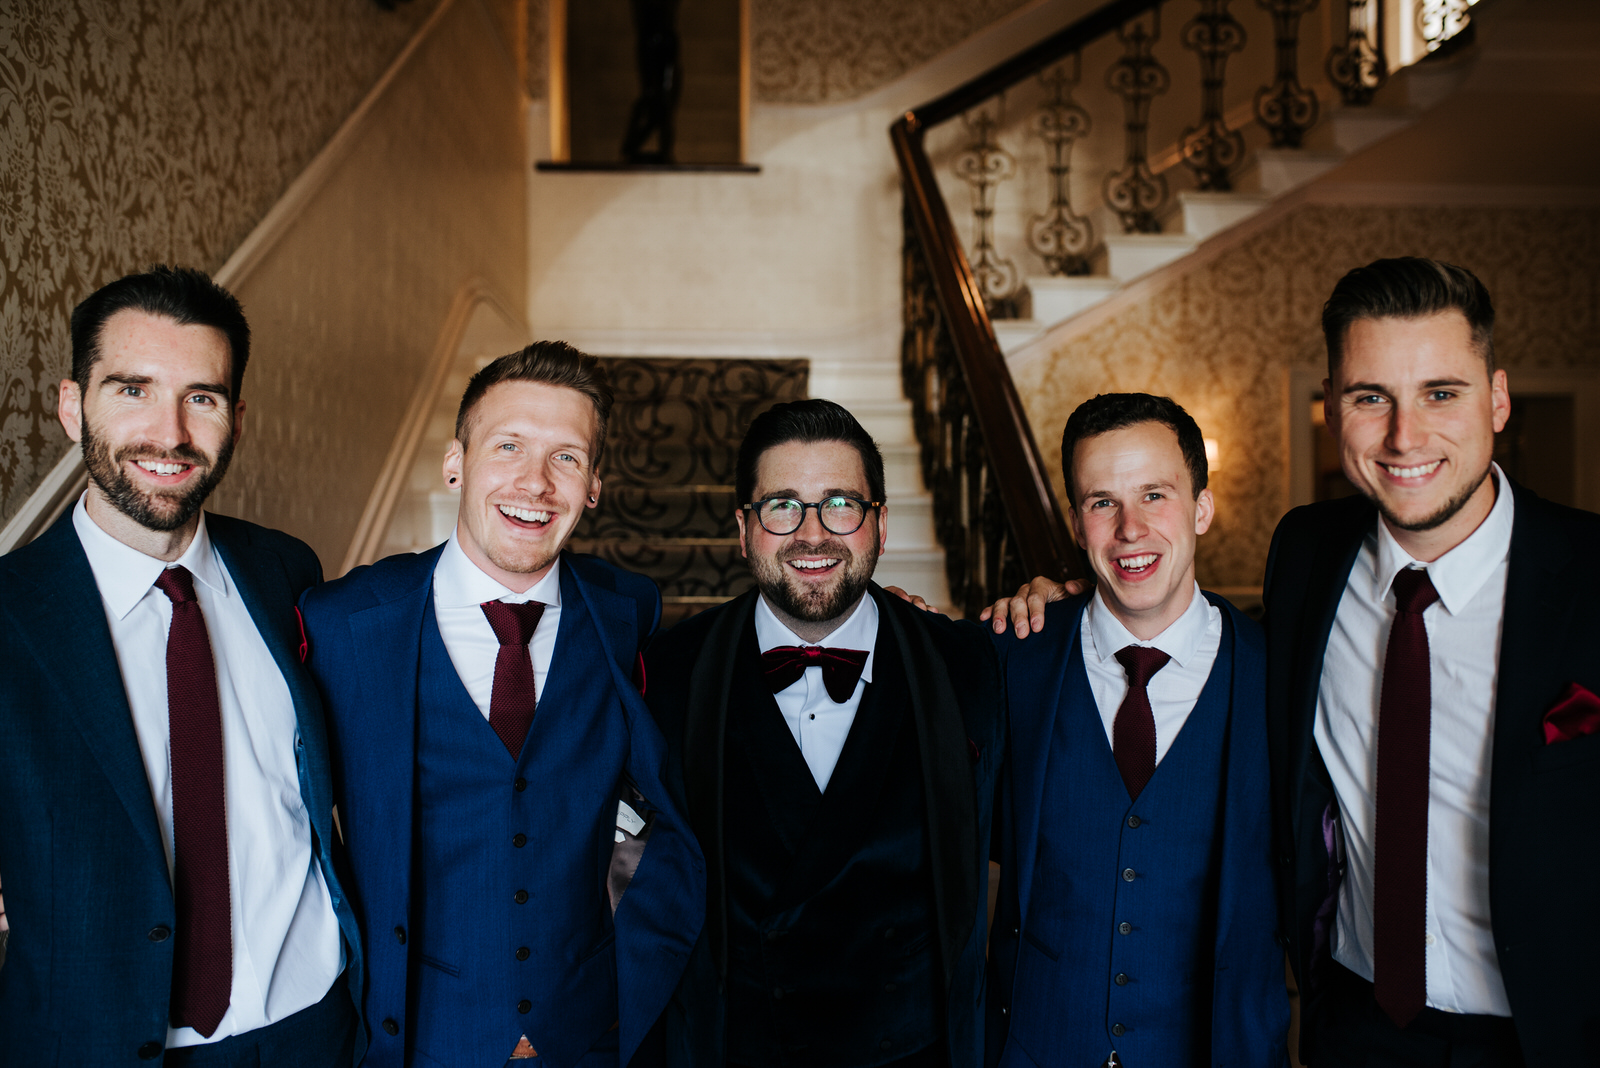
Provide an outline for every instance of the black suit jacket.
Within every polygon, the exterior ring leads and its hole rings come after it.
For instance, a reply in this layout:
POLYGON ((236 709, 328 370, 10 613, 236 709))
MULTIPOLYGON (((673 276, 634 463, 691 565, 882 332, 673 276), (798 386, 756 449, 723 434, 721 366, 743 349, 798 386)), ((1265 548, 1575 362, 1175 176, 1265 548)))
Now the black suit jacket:
MULTIPOLYGON (((1600 516, 1552 504, 1507 480, 1514 494, 1514 515, 1498 673, 1492 748, 1490 831, 1490 907, 1497 954, 1521 1044, 1528 1064, 1600 1065, 1600 810, 1600 734, 1546 746, 1541 719, 1574 681, 1600 694, 1600 569, 1593 556, 1600 547, 1600 516)), ((1323 840, 1323 817, 1334 800, 1328 774, 1312 736, 1325 647, 1357 551, 1378 518, 1373 504, 1357 497, 1295 509, 1279 523, 1269 556, 1264 593, 1269 644, 1268 721, 1282 922, 1303 1001, 1301 1050, 1315 1048, 1320 984, 1328 951, 1313 936, 1317 912, 1337 884, 1323 840)))
MULTIPOLYGON (((0 888, 12 927, 5 965, 0 970, 0 1066, 148 1064, 166 1037, 176 912, 160 829, 101 597, 69 512, 36 541, 0 560, 0 888)), ((328 746, 320 696, 299 660, 301 639, 294 608, 299 592, 320 580, 320 566, 309 547, 284 533, 208 513, 208 532, 288 685, 297 719, 296 751, 301 795, 312 825, 312 854, 323 870, 346 942, 348 982, 356 1005, 362 968, 355 921, 332 862, 332 802, 328 746)))
MULTIPOLYGON (((880 610, 880 639, 895 640, 905 666, 924 779, 939 952, 948 996, 945 1018, 952 1065, 976 1065, 982 1055, 988 859, 995 784, 1004 749, 1005 711, 1003 685, 992 643, 981 628, 917 610, 874 585, 869 589, 880 610)), ((707 861, 707 920, 682 983, 664 1019, 669 1064, 722 1064, 724 1035, 721 981, 727 970, 726 854, 722 823, 726 723, 734 660, 740 639, 752 619, 759 593, 753 590, 730 602, 693 617, 654 639, 645 656, 645 698, 669 742, 668 786, 683 798, 707 861)))

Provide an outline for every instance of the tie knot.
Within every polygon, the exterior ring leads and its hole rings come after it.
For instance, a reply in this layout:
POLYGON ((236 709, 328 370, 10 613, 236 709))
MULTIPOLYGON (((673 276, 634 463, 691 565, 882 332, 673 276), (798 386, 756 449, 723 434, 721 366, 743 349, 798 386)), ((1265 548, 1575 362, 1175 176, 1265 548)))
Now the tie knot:
POLYGON ((535 601, 520 603, 510 603, 502 601, 489 601, 480 605, 501 645, 526 645, 532 638, 545 608, 545 604, 535 601))
POLYGON ((162 570, 154 583, 174 604, 197 601, 192 575, 187 569, 180 565, 162 570))
POLYGON ((1419 614, 1438 599, 1438 595, 1425 568, 1406 568, 1397 573, 1392 584, 1396 597, 1397 611, 1419 614))
POLYGON ((1144 687, 1152 676, 1169 662, 1171 656, 1159 649, 1134 645, 1130 645, 1118 651, 1114 657, 1123 665, 1131 687, 1144 687))

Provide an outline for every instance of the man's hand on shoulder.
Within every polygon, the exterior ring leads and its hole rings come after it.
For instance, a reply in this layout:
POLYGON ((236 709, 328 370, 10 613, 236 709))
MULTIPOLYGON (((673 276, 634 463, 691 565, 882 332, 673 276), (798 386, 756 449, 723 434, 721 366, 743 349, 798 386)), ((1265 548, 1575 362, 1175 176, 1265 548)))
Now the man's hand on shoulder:
POLYGON ((994 633, 1003 635, 1009 622, 1017 637, 1022 638, 1044 629, 1045 604, 1077 595, 1089 589, 1089 583, 1080 579, 1070 580, 1064 584, 1039 575, 1018 590, 1016 594, 1008 598, 1001 598, 980 614, 980 621, 991 621, 994 633))
POLYGON ((911 594, 896 586, 885 586, 884 591, 906 601, 921 610, 937 614, 943 614, 939 608, 926 602, 921 596, 911 594))

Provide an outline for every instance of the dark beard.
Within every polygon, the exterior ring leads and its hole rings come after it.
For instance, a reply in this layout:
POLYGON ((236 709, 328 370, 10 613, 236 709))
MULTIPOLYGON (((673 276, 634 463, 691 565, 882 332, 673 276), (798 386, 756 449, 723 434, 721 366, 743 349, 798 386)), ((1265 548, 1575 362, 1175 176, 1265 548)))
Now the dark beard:
POLYGON ((132 446, 123 447, 113 456, 108 444, 97 437, 85 418, 81 423, 81 436, 84 459, 90 477, 113 506, 141 526, 153 531, 166 532, 181 528, 193 518, 225 474, 233 453, 233 440, 229 436, 213 461, 188 443, 169 450, 132 446), (148 493, 137 488, 123 470, 122 463, 133 458, 191 464, 203 473, 199 479, 179 494, 148 493))
POLYGON ((868 554, 858 558, 841 543, 830 541, 790 555, 837 555, 840 560, 840 579, 829 589, 806 592, 790 580, 790 573, 783 559, 761 556, 749 552, 751 569, 761 592, 777 611, 797 620, 820 623, 839 618, 860 600, 869 585, 878 558, 877 543, 874 539, 868 554))
POLYGON ((1392 528, 1412 532, 1424 532, 1438 528, 1450 520, 1463 509, 1490 474, 1490 468, 1486 467, 1481 477, 1433 514, 1415 522, 1408 523, 1402 522, 1387 509, 1381 502, 1374 500, 1384 518, 1392 528))

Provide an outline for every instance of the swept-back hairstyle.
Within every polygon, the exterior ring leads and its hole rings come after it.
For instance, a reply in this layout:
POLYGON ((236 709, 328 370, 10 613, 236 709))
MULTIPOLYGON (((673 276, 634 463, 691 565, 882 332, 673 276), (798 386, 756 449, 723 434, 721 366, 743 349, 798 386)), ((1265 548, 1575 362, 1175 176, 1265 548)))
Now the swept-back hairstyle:
POLYGON ((777 404, 753 420, 738 452, 735 474, 735 487, 738 504, 750 503, 755 490, 758 463, 762 455, 770 449, 790 442, 812 443, 838 441, 854 447, 861 457, 871 499, 884 501, 884 465, 877 443, 848 410, 833 401, 814 398, 777 404))
POLYGON ((600 362, 563 341, 540 341, 491 362, 472 377, 462 397, 455 425, 455 438, 465 447, 472 429, 472 411, 490 388, 503 382, 526 381, 573 389, 588 398, 595 411, 596 425, 592 464, 597 470, 604 451, 608 421, 614 398, 600 362))
POLYGON ((1330 378, 1334 377, 1342 360, 1344 345, 1350 326, 1359 319, 1417 318, 1451 310, 1461 311, 1470 327, 1472 339, 1492 376, 1495 366, 1492 332, 1496 315, 1489 294, 1480 280, 1469 270, 1449 263, 1417 257, 1382 259, 1350 271, 1337 283, 1323 310, 1322 325, 1326 343, 1330 378))
POLYGON ((1146 422, 1157 422, 1174 430, 1197 497, 1207 487, 1208 469, 1201 430, 1191 416, 1171 398, 1142 393, 1100 394, 1081 404, 1069 417, 1064 428, 1061 449, 1064 479, 1069 499, 1076 506, 1077 490, 1073 482, 1073 458, 1076 446, 1083 439, 1146 422))
POLYGON ((118 312, 131 309, 170 319, 180 325, 201 325, 216 328, 226 336, 231 354, 231 401, 238 402, 249 354, 250 331, 238 299, 204 273, 190 268, 154 265, 147 272, 129 275, 101 287, 77 305, 71 316, 72 363, 71 376, 81 391, 87 391, 92 367, 101 357, 101 336, 106 322, 118 312))

